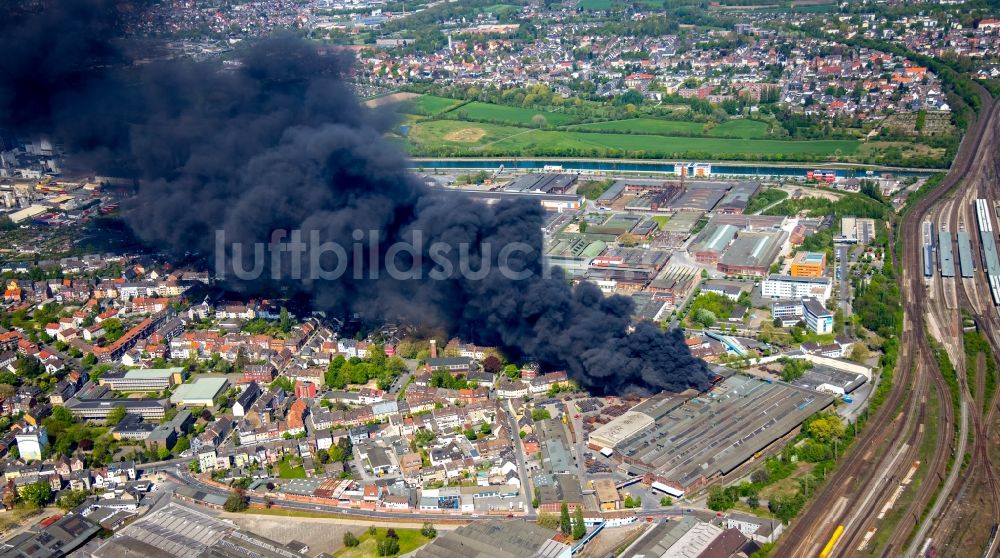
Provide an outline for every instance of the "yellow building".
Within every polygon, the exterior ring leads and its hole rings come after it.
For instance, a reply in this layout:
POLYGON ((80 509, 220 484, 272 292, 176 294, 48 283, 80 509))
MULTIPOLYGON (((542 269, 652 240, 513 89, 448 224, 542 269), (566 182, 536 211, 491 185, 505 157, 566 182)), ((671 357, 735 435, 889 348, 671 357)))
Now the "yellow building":
POLYGON ((799 252, 794 258, 791 267, 791 276, 796 277, 809 277, 811 278, 822 277, 825 269, 826 257, 825 253, 807 252, 799 252))

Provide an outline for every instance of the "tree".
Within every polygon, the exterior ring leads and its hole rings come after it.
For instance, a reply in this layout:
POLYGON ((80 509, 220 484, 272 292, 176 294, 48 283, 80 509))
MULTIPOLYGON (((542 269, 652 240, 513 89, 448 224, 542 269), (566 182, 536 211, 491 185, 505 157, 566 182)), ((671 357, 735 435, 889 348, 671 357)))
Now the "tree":
POLYGON ((489 372, 487 373, 495 374, 500 371, 502 364, 499 358, 494 355, 488 355, 484 360, 482 364, 484 371, 489 372))
POLYGON ((387 529, 386 537, 389 538, 395 539, 399 539, 397 532, 391 527, 387 529))
POLYGON ((397 538, 384 538, 377 543, 377 551, 379 556, 393 556, 399 553, 399 543, 397 538))
POLYGON ((57 504, 62 510, 67 511, 74 509, 83 503, 87 498, 89 494, 86 490, 71 490, 67 492, 57 500, 57 504))
POLYGON ((717 511, 724 511, 730 509, 737 503, 739 496, 739 489, 735 487, 730 487, 724 488, 717 486, 710 489, 707 501, 708 508, 717 511))
POLYGON ((823 443, 829 442, 836 438, 840 438, 845 433, 845 427, 839 416, 835 415, 827 415, 815 419, 808 423, 807 427, 807 431, 810 436, 816 440, 823 443))
POLYGON ((760 503, 759 498, 755 493, 747 497, 747 504, 751 509, 755 510, 759 507, 760 503))
POLYGON ((16 375, 30 378, 34 378, 40 375, 44 372, 44 367, 39 359, 28 355, 24 355, 17 358, 15 362, 15 371, 16 375))
POLYGON ((12 510, 15 506, 18 500, 18 494, 17 490, 14 486, 14 482, 11 478, 3 494, 3 503, 5 510, 12 510))
POLYGON ((225 511, 233 513, 245 511, 248 507, 247 499, 242 489, 237 489, 232 491, 224 504, 225 511))
POLYGON ((343 544, 347 547, 357 547, 360 543, 357 537, 349 531, 344 533, 343 538, 343 544))
POLYGON ((553 514, 549 513, 540 513, 538 516, 537 523, 542 527, 549 529, 555 530, 559 529, 559 518, 553 514))
POLYGON ((124 406, 119 405, 114 407, 109 413, 106 420, 106 425, 112 427, 117 425, 125 418, 126 410, 124 406))
POLYGON ((668 507, 673 506, 674 503, 672 498, 669 496, 665 496, 660 499, 660 506, 663 507, 668 507))
POLYGON ((284 333, 289 333, 291 330, 293 323, 294 323, 286 307, 281 307, 280 311, 279 326, 280 330, 284 333))
POLYGON ((575 510, 572 533, 574 540, 582 540, 586 535, 587 531, 582 512, 582 507, 578 505, 575 510))
POLYGON ((564 500, 561 504, 560 513, 560 530, 565 537, 571 536, 572 529, 571 520, 567 504, 564 500))
POLYGON ((855 362, 863 364, 870 358, 870 352, 863 342, 855 342, 852 347, 849 358, 855 362))
POLYGON ((35 508, 42 508, 51 500, 52 496, 51 486, 47 480, 40 480, 32 484, 25 486, 22 490, 21 495, 26 503, 35 508))
POLYGON ((119 339, 124 333, 124 326, 121 320, 117 318, 107 318, 100 323, 105 332, 105 339, 109 342, 119 339))
POLYGON ((422 527, 421 534, 425 537, 431 539, 435 538, 437 535, 436 529, 431 522, 425 522, 422 527))

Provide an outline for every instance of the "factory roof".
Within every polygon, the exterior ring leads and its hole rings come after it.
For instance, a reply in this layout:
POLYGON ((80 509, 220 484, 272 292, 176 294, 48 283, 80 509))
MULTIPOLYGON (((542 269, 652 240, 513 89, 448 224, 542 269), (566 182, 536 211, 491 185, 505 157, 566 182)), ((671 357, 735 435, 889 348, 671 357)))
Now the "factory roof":
POLYGON ((792 385, 816 391, 829 391, 828 386, 841 390, 845 393, 849 393, 864 384, 867 380, 865 375, 814 363, 811 369, 807 369, 802 377, 794 381, 792 385))
POLYGON ((739 230, 737 227, 727 224, 718 224, 710 223, 701 233, 690 249, 691 252, 701 252, 705 251, 722 252, 736 236, 739 230))
POLYGON ((769 267, 781 249, 787 233, 781 232, 777 233, 759 232, 745 232, 740 234, 724 253, 720 262, 729 266, 746 267, 769 267))
POLYGON ((8 540, 4 544, 4 548, 0 555, 13 558, 55 558, 65 556, 76 549, 101 530, 99 526, 79 515, 69 514, 60 518, 36 533, 27 532, 8 540))
POLYGON ((627 550, 622 556, 626 558, 642 558, 663 556, 681 537, 701 522, 690 516, 685 516, 676 521, 669 521, 656 524, 653 528, 646 531, 635 545, 627 550))
POLYGON ((794 430, 805 418, 832 403, 832 396, 778 382, 772 383, 742 375, 732 375, 707 394, 691 398, 682 405, 677 406, 615 448, 627 458, 635 469, 656 474, 682 487, 690 486, 701 479, 728 473, 774 441, 794 430))
POLYGON ((49 210, 49 208, 41 205, 36 204, 9 214, 8 216, 13 223, 17 224, 41 214, 49 210))
POLYGON ((684 212, 679 212, 673 215, 663 228, 665 232, 688 233, 694 226, 702 216, 704 212, 695 212, 688 211, 684 212))
POLYGON ((114 544, 108 550, 104 548, 125 536, 138 542, 138 544, 125 540, 126 547, 135 546, 135 551, 141 551, 151 547, 163 552, 153 556, 197 556, 223 538, 234 527, 206 513, 179 504, 174 501, 147 515, 119 531, 113 539, 94 553, 95 558, 109 558, 124 555, 114 544))
POLYGON ((727 186, 725 183, 701 183, 689 185, 685 188, 682 194, 669 204, 672 209, 709 211, 716 205, 725 194, 727 186))
POLYGON ((473 523, 445 533, 417 552, 416 558, 555 558, 567 553, 567 546, 554 540, 555 531, 528 522, 494 520, 473 523))
POLYGON ((722 210, 729 209, 737 209, 742 210, 746 208, 751 197, 756 193, 760 186, 759 182, 751 181, 744 181, 734 185, 719 203, 718 209, 722 210))
POLYGON ((618 417, 594 430, 590 435, 591 442, 604 447, 612 448, 654 425, 654 418, 643 413, 630 410, 618 417))
POLYGON ((578 179, 577 175, 552 173, 542 174, 532 173, 515 178, 511 182, 504 186, 504 190, 510 192, 522 192, 549 193, 555 191, 555 193, 560 193, 573 184, 578 179))

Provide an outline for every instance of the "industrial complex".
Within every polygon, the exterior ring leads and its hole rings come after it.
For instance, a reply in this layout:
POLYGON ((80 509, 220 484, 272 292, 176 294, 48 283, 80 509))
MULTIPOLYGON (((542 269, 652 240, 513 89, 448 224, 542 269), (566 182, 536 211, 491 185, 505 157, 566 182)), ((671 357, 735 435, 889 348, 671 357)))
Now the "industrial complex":
POLYGON ((589 437, 589 446, 599 451, 609 447, 621 469, 631 475, 651 475, 673 496, 682 496, 730 473, 778 440, 796 431, 804 419, 830 405, 834 396, 784 383, 733 373, 707 394, 658 395, 646 400, 614 420, 596 429, 589 437))

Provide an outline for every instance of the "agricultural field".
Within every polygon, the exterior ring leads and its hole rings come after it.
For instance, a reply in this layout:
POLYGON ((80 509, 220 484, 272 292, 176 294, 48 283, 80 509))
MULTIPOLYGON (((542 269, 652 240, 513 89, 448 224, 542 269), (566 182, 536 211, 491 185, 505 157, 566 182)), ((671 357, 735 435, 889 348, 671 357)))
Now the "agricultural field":
POLYGON ((446 111, 459 105, 462 101, 448 98, 429 95, 422 95, 408 100, 408 105, 404 105, 403 111, 413 113, 430 116, 434 116, 446 111))
POLYGON ((731 120, 713 127, 705 133, 705 124, 697 122, 669 120, 654 118, 637 118, 635 119, 617 120, 582 124, 570 126, 566 129, 571 131, 632 133, 637 134, 698 136, 703 134, 712 137, 748 139, 762 139, 767 136, 769 129, 768 123, 751 120, 731 120))
POLYGON ((861 143, 853 140, 786 141, 776 140, 750 140, 704 137, 672 137, 655 135, 602 133, 577 131, 554 131, 446 120, 417 122, 411 129, 408 137, 409 149, 415 155, 435 156, 448 152, 454 155, 473 155, 624 156, 661 156, 665 157, 693 155, 703 158, 724 159, 728 157, 761 155, 770 156, 780 155, 792 161, 796 156, 819 157, 849 156, 857 152, 861 143))
POLYGON ((545 119, 545 123, 551 125, 560 125, 569 124, 578 120, 576 115, 547 111, 486 103, 476 101, 463 106, 459 109, 448 114, 449 117, 465 120, 499 122, 525 126, 535 126, 535 118, 538 114, 545 119))
POLYGON ((653 118, 634 118, 636 119, 617 120, 574 125, 567 129, 572 131, 617 132, 662 135, 697 135, 703 132, 704 127, 703 123, 680 121, 665 120, 653 118))
POLYGON ((580 0, 577 5, 580 8, 587 11, 607 10, 611 8, 613 4, 613 0, 580 0))
POLYGON ((739 120, 730 120, 713 127, 708 133, 709 136, 748 139, 760 139, 764 138, 768 135, 769 125, 765 122, 753 120, 741 119, 739 120))

